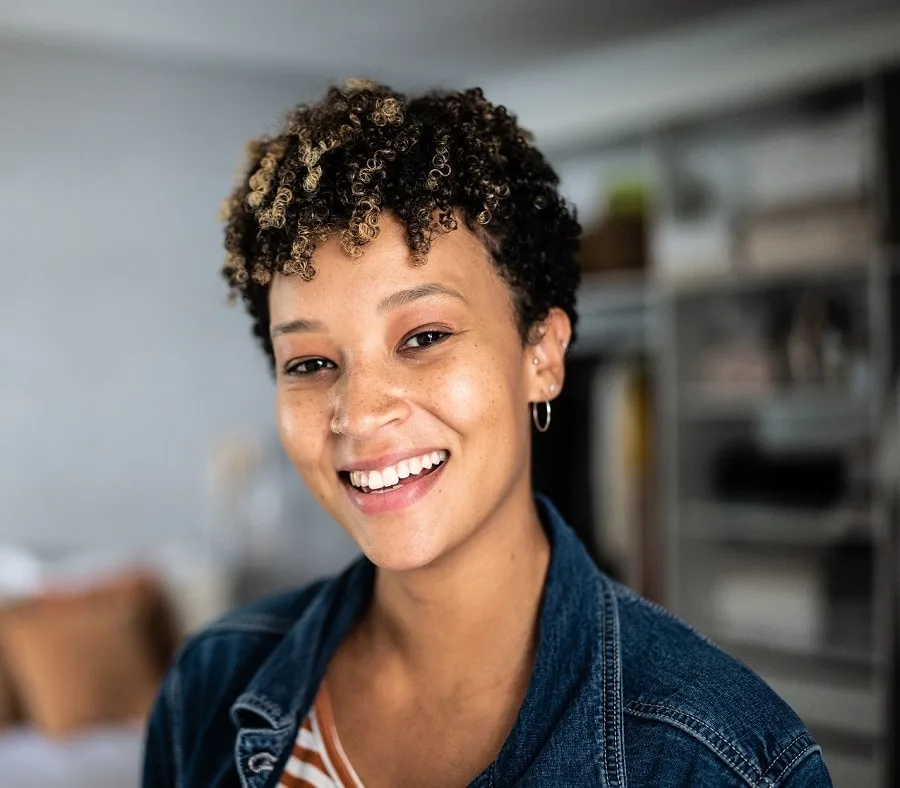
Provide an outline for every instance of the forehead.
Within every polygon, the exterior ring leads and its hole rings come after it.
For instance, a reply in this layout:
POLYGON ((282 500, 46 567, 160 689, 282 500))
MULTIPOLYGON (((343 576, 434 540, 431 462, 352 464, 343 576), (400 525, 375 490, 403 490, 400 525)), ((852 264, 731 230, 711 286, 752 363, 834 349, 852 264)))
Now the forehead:
POLYGON ((425 264, 414 264, 403 226, 389 214, 381 218, 379 237, 365 246, 360 257, 352 258, 343 250, 337 237, 331 237, 320 246, 313 257, 317 272, 313 280, 306 282, 295 276, 276 276, 270 289, 269 300, 272 321, 296 317, 298 311, 321 318, 323 312, 364 314, 375 309, 386 297, 399 290, 423 284, 441 284, 450 286, 464 295, 467 304, 474 309, 511 309, 510 293, 497 272, 484 243, 462 223, 455 231, 435 235, 425 264))

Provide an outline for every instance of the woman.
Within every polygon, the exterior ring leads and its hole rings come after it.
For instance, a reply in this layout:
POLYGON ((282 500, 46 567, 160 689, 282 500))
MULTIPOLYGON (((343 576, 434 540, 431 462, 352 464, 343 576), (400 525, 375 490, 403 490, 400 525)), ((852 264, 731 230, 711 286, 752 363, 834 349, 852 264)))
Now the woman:
POLYGON ((275 370, 277 421, 285 450, 316 499, 355 540, 365 556, 340 576, 229 615, 187 643, 160 693, 148 730, 145 786, 392 786, 820 786, 830 784, 819 750, 797 717, 758 678, 681 623, 602 575, 549 501, 534 495, 529 481, 531 422, 541 431, 551 427, 551 403, 564 386, 565 352, 573 337, 578 224, 557 191, 557 177, 511 116, 475 91, 410 98, 372 83, 358 82, 330 91, 320 103, 292 111, 280 133, 251 146, 249 168, 226 204, 226 278, 248 308, 257 337, 275 370))

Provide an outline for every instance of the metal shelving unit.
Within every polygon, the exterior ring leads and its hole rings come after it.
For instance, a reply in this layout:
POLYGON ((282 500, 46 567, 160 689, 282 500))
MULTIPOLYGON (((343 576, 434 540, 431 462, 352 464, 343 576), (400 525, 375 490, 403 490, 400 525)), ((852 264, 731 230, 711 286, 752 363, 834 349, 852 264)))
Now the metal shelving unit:
MULTIPOLYGON (((898 258, 890 242, 896 209, 882 220, 882 246, 869 257, 838 266, 810 267, 809 261, 769 274, 749 273, 738 265, 734 274, 665 289, 659 378, 664 426, 668 549, 668 602, 673 610, 748 664, 794 707, 820 741, 837 787, 891 785, 897 725, 892 707, 896 665, 896 529, 890 499, 876 473, 888 408, 888 393, 897 381, 898 258), (789 330, 776 341, 771 330, 777 310, 811 299, 839 305, 856 343, 852 350, 858 370, 839 380, 783 380, 781 375, 738 385, 721 372, 710 381, 704 354, 720 361, 729 354, 728 343, 709 354, 710 314, 735 309, 769 324, 760 345, 781 346, 781 359, 791 360, 789 330)), ((874 157, 870 194, 886 202, 882 173, 891 169, 883 158, 874 157)), ((884 107, 868 83, 863 92, 864 107, 882 127, 884 107)))
POLYGON ((840 286, 860 293, 869 319, 867 356, 873 370, 873 385, 865 395, 785 386, 742 395, 714 390, 695 379, 697 328, 704 306, 722 297, 766 300, 767 293, 778 291, 781 296, 829 286, 816 278, 757 280, 699 291, 670 293, 662 335, 671 339, 659 369, 666 431, 669 553, 668 601, 673 610, 752 667, 793 706, 822 741, 837 786, 885 786, 891 737, 888 703, 894 645, 877 633, 893 630, 882 623, 893 614, 893 595, 885 567, 893 565, 891 531, 876 485, 864 478, 861 493, 836 494, 832 504, 768 502, 763 484, 755 501, 752 482, 743 479, 743 495, 724 494, 714 480, 716 464, 731 445, 753 445, 764 455, 799 457, 828 451, 832 457, 861 457, 865 478, 878 448, 878 433, 884 415, 880 382, 888 380, 890 332, 885 309, 872 302, 890 290, 879 280, 885 273, 874 263, 866 266, 865 275, 845 278, 840 286), (841 595, 841 560, 855 561, 856 583, 845 599, 841 595))
MULTIPOLYGON (((836 788, 875 788, 896 784, 900 694, 897 677, 898 621, 898 517, 900 513, 900 468, 887 482, 878 467, 890 419, 896 419, 900 368, 900 73, 866 76, 858 95, 879 138, 868 197, 882 209, 880 244, 872 255, 816 267, 801 259, 795 267, 758 271, 738 260, 730 272, 682 281, 642 279, 638 276, 586 275, 579 299, 581 318, 575 356, 639 353, 649 360, 654 386, 653 443, 659 486, 654 499, 657 566, 662 568, 663 604, 751 667, 795 708, 821 743, 836 788), (851 363, 858 365, 844 382, 769 380, 758 386, 734 386, 725 374, 713 386, 700 365, 709 332, 704 322, 704 310, 750 304, 762 317, 795 305, 809 292, 837 300, 852 323, 851 363), (807 475, 805 496, 779 496, 778 484, 748 482, 746 467, 739 485, 723 477, 723 460, 730 448, 752 446, 761 457, 823 463, 807 475)), ((644 141, 662 163, 677 153, 677 133, 670 130, 644 141)), ((702 117, 689 129, 705 129, 702 117)), ((671 185, 661 176, 662 192, 671 185)))
MULTIPOLYGON (((895 183, 892 207, 882 219, 882 244, 871 256, 818 267, 803 259, 794 267, 762 272, 738 260, 731 272, 685 282, 659 281, 618 304, 633 320, 640 314, 643 334, 631 328, 631 343, 639 336, 653 359, 657 391, 658 462, 662 479, 661 511, 667 606, 755 670, 795 708, 821 742, 837 788, 892 785, 897 725, 892 699, 895 692, 897 611, 896 514, 876 472, 889 407, 888 392, 898 381, 899 256, 889 234, 897 219, 895 183), (850 323, 846 380, 783 380, 782 373, 756 384, 735 385, 726 374, 708 379, 702 363, 710 331, 707 312, 727 313, 735 305, 774 325, 777 311, 793 310, 810 295, 840 306, 850 323), (820 487, 792 497, 762 475, 790 474, 810 462, 807 478, 820 479, 820 487), (773 462, 754 482, 751 468, 773 462), (726 460, 737 480, 727 481, 726 460), (743 471, 738 464, 741 451, 745 451, 743 471)), ((882 173, 897 170, 876 158, 870 196, 886 203, 882 173)), ((865 110, 876 115, 885 111, 868 83, 861 92, 865 110)), ((667 135, 664 156, 673 156, 672 135, 667 135)), ((784 358, 790 356, 783 327, 784 358)))
POLYGON ((591 357, 608 352, 620 355, 644 351, 647 340, 647 325, 652 306, 652 293, 648 288, 642 276, 630 274, 616 276, 589 274, 584 276, 578 295, 578 342, 572 347, 572 355, 577 358, 591 357))
POLYGON ((663 473, 662 512, 665 540, 659 547, 665 559, 666 605, 758 673, 799 712, 822 744, 836 788, 888 785, 894 732, 890 701, 893 684, 896 563, 895 527, 886 499, 872 479, 888 404, 884 394, 896 375, 896 358, 891 350, 894 315, 900 302, 900 266, 881 261, 857 269, 852 276, 826 278, 779 276, 684 290, 599 279, 588 280, 584 293, 595 292, 581 327, 584 355, 605 347, 641 348, 653 360, 658 390, 659 463, 663 473), (684 343, 685 324, 697 319, 700 303, 724 297, 764 297, 771 290, 802 292, 815 287, 831 287, 835 283, 863 294, 869 339, 867 355, 873 366, 872 387, 866 396, 805 386, 738 395, 704 386, 690 376, 695 353, 684 343), (843 451, 856 458, 866 495, 843 496, 830 505, 798 506, 775 502, 758 503, 717 498, 709 483, 709 461, 718 447, 749 437, 773 452, 843 451), (776 587, 768 598, 788 610, 813 613, 818 622, 793 640, 752 628, 741 634, 737 615, 724 628, 709 608, 721 578, 766 568, 757 578, 817 577, 824 587, 822 564, 840 565, 840 545, 872 545, 867 599, 829 600, 790 607, 791 584, 776 587))

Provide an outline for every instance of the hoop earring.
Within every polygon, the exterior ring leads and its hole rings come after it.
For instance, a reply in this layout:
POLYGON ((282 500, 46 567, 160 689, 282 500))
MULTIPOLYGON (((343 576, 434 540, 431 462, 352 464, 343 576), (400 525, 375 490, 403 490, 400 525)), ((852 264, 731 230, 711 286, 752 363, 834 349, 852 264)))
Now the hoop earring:
POLYGON ((331 419, 330 426, 331 432, 336 435, 340 435, 341 432, 338 426, 338 420, 337 415, 331 419))
POLYGON ((551 406, 549 400, 545 400, 543 404, 544 404, 546 411, 546 415, 542 424, 538 413, 538 406, 540 403, 532 403, 532 417, 535 428, 541 433, 545 433, 549 428, 551 421, 551 406))

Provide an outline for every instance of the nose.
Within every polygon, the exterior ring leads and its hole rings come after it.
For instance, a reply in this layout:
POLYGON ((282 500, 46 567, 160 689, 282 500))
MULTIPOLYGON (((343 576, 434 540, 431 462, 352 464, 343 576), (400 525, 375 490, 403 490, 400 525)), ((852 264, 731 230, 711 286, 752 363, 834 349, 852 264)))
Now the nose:
POLYGON ((357 440, 370 438, 386 427, 402 423, 409 416, 409 408, 398 382, 391 373, 387 364, 367 363, 345 368, 335 388, 334 416, 331 423, 332 429, 335 433, 357 440))

